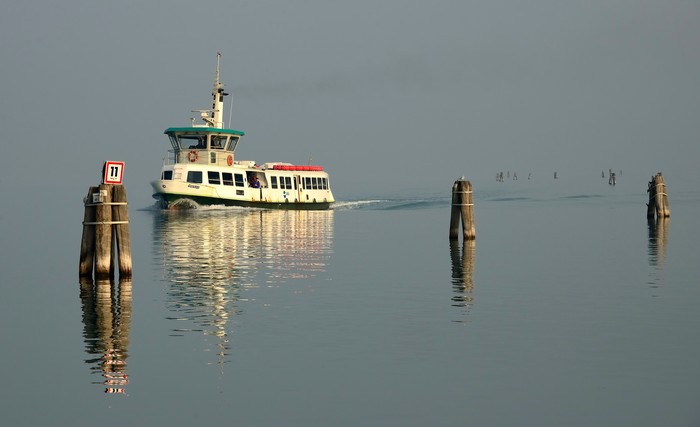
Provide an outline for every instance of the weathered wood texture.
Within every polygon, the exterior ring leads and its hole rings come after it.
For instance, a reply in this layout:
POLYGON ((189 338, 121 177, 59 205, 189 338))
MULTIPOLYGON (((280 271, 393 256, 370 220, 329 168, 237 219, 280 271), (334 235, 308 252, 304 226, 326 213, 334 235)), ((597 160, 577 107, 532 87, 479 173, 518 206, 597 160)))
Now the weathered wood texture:
POLYGON ((658 218, 666 218, 670 217, 670 209, 665 181, 660 171, 655 177, 654 175, 648 185, 649 201, 647 204, 647 217, 653 219, 655 215, 658 218))
POLYGON ((113 278, 112 270, 112 209, 110 204, 112 200, 111 195, 111 185, 103 184, 99 186, 101 203, 99 203, 95 206, 96 210, 95 241, 95 280, 103 280, 113 278))
POLYGON ((95 225, 94 225, 96 213, 95 208, 92 204, 93 194, 99 191, 98 187, 90 187, 85 200, 85 206, 81 244, 79 268, 79 277, 92 277, 93 269, 95 246, 95 225))
POLYGON ((462 179, 455 182, 452 188, 452 203, 450 224, 449 237, 452 240, 459 238, 459 225, 461 219, 463 240, 472 240, 476 238, 474 222, 474 212, 472 192, 472 187, 470 182, 462 179))
POLYGON ((449 236, 450 240, 459 240, 459 228, 461 217, 461 196, 458 191, 459 185, 459 181, 457 181, 453 184, 452 191, 452 195, 451 214, 450 221, 449 236))
POLYGON ((120 279, 130 279, 132 275, 132 263, 128 213, 125 187, 118 185, 107 185, 103 184, 98 187, 91 187, 86 198, 81 247, 79 273, 80 277, 91 277, 94 271, 95 280, 115 280, 115 263, 118 258, 120 279))
POLYGON ((119 274, 120 280, 131 278, 132 274, 132 262, 129 223, 129 219, 127 205, 127 199, 125 187, 121 185, 113 186, 113 202, 122 204, 112 205, 112 215, 113 221, 117 222, 114 226, 119 267, 119 274))

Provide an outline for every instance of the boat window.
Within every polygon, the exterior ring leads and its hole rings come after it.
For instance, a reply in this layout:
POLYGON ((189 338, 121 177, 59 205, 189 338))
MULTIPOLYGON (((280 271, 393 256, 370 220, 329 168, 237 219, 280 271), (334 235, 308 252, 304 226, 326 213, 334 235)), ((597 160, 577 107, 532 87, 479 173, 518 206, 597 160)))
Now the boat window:
POLYGON ((223 149, 226 142, 226 136, 223 136, 215 135, 211 137, 211 148, 214 149, 223 149))
POLYGON ((208 180, 209 184, 218 185, 220 184, 220 176, 219 172, 215 171, 208 171, 208 180))
POLYGON ((277 189, 277 178, 276 176, 272 176, 271 179, 271 188, 273 189, 277 189))
POLYGON ((225 149, 229 151, 234 151, 238 143, 239 139, 239 137, 237 137, 233 136, 235 137, 230 137, 226 146, 225 149))
POLYGON ((164 180, 172 180, 173 173, 172 170, 165 170, 167 171, 163 171, 162 178, 164 180))
POLYGON ((326 190, 328 189, 327 178, 323 177, 322 179, 321 177, 322 189, 326 190))
POLYGON ((298 186, 298 181, 301 179, 297 176, 295 176, 294 183, 294 189, 297 190, 298 186))
POLYGON ((222 172, 223 184, 223 185, 228 186, 233 186, 233 174, 228 172, 222 172))
POLYGON ((235 182, 237 187, 244 187, 244 182, 243 175, 241 174, 235 174, 235 182))
POLYGON ((192 149, 202 149, 206 148, 206 136, 193 136, 192 135, 184 136, 184 135, 179 137, 180 141, 177 142, 178 146, 185 147, 192 149))
POLYGON ((307 189, 311 189, 311 178, 309 177, 305 177, 305 181, 304 188, 307 189))
POLYGON ((173 149, 178 150, 181 148, 179 144, 179 142, 176 136, 172 135, 169 135, 169 138, 173 149))
POLYGON ((286 186, 286 189, 292 189, 291 178, 292 177, 284 177, 285 182, 286 186))
POLYGON ((318 186, 317 179, 318 178, 314 177, 312 179, 312 189, 318 189, 318 186))
POLYGON ((187 182, 192 183, 202 183, 202 171, 188 171, 187 180, 187 182))

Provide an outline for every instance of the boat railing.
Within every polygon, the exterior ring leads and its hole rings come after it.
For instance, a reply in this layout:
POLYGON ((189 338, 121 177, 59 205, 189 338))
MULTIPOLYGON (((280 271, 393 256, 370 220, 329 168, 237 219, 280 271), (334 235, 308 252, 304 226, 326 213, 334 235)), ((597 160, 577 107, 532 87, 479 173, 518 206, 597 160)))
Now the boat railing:
POLYGON ((183 150, 168 149, 168 157, 163 159, 163 165, 169 165, 176 164, 180 162, 184 162, 184 160, 187 160, 188 151, 183 150), (178 162, 178 157, 180 158, 178 162))
POLYGON ((179 150, 171 149, 167 151, 169 156, 163 159, 163 165, 170 165, 179 163, 183 163, 188 160, 189 150, 179 150))
POLYGON ((249 165, 251 166, 255 164, 255 161, 234 162, 233 152, 218 149, 168 149, 168 157, 163 159, 163 166, 181 163, 193 163, 206 164, 216 166, 249 165))
POLYGON ((170 149, 169 151, 168 149, 168 156, 163 159, 163 165, 168 165, 175 164, 176 162, 176 152, 174 149, 170 149))

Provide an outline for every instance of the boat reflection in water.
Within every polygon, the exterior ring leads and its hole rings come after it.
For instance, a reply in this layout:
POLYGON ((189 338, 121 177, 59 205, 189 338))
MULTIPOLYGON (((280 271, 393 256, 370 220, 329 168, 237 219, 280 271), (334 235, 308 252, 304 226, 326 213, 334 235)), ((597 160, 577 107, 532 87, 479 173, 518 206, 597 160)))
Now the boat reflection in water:
POLYGON ((101 375, 101 379, 93 383, 105 386, 104 393, 124 394, 128 379, 127 363, 132 307, 132 281, 121 281, 117 286, 108 281, 98 281, 94 283, 91 278, 81 279, 80 286, 80 296, 82 303, 84 331, 83 335, 86 343, 86 351, 90 357, 86 361, 91 367, 92 373, 101 375))
POLYGON ((241 292, 255 287, 280 285, 290 281, 307 279, 325 270, 332 251, 333 211, 296 211, 254 210, 235 208, 157 211, 154 215, 154 255, 156 265, 162 265, 164 278, 169 284, 166 297, 169 309, 176 314, 170 318, 178 325, 172 328, 173 335, 181 335, 193 331, 217 338, 208 350, 217 353, 217 363, 228 362, 230 350, 228 335, 240 310, 241 292))

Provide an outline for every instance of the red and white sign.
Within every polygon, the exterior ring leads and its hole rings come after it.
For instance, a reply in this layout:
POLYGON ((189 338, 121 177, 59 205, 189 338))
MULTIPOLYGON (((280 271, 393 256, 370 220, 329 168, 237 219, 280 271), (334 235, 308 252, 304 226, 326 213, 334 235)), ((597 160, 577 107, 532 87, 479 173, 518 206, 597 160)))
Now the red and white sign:
POLYGON ((118 161, 106 161, 103 167, 104 174, 103 177, 103 184, 115 184, 120 185, 122 184, 124 167, 125 163, 118 161))

